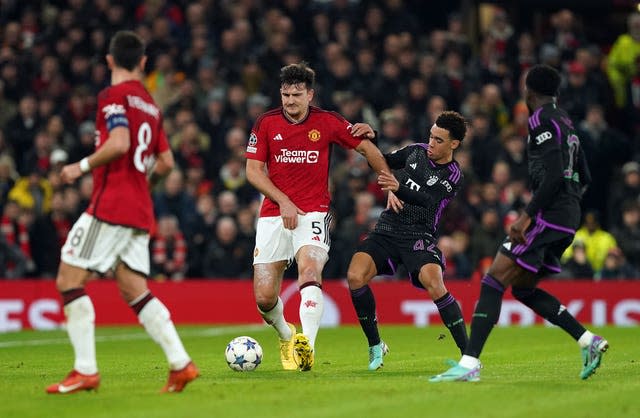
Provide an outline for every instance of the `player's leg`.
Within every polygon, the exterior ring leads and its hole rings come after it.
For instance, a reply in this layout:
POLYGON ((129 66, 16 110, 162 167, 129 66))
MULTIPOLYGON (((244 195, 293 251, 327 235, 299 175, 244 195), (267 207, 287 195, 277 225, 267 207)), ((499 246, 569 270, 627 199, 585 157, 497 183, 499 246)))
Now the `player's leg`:
POLYGON ((180 392, 187 384, 198 376, 199 372, 186 351, 174 325, 169 311, 165 305, 151 293, 147 286, 146 277, 140 273, 133 270, 122 262, 116 267, 115 274, 119 290, 123 298, 137 315, 139 321, 149 335, 162 349, 167 359, 170 369, 168 383, 163 387, 162 392, 180 392))
POLYGON ((281 339, 291 339, 290 330, 284 318, 284 306, 282 301, 279 296, 281 288, 282 278, 287 265, 287 261, 281 261, 272 263, 260 263, 254 265, 254 278, 253 282, 254 294, 259 312, 265 321, 276 329, 281 339))
POLYGON ((74 365, 73 369, 62 382, 51 385, 47 388, 47 393, 54 394, 61 394, 72 393, 82 390, 90 390, 99 388, 100 380, 97 367, 95 344, 95 314, 94 307, 90 298, 85 291, 85 284, 92 273, 80 267, 73 266, 61 261, 56 281, 56 285, 62 296, 66 321, 66 327, 69 338, 74 351, 74 365))
POLYGON ((315 344, 323 312, 324 303, 323 298, 321 273, 328 259, 328 249, 313 245, 304 245, 297 251, 296 258, 298 269, 298 283, 301 299, 299 307, 299 314, 303 333, 295 335, 294 347, 299 367, 304 371, 310 370, 314 362, 315 344))
MULTIPOLYGON (((379 370, 383 365, 383 357, 388 352, 388 348, 384 342, 380 338, 377 324, 376 303, 374 294, 368 284, 373 277, 377 274, 377 268, 372 255, 364 251, 358 251, 353 255, 348 269, 347 278, 352 302, 362 329, 368 341, 369 353, 369 370, 379 370)), ((360 250, 365 250, 361 246, 360 250)))
POLYGON ((266 323, 272 326, 278 332, 280 343, 280 354, 282 366, 286 370, 297 370, 298 367, 294 360, 293 346, 296 330, 294 325, 286 322, 284 315, 284 304, 279 296, 281 288, 282 278, 289 261, 293 258, 293 254, 290 231, 284 229, 281 217, 260 217, 257 223, 256 238, 253 263, 254 267, 253 287, 258 311, 266 323))
POLYGON ((137 232, 129 228, 119 227, 121 234, 121 243, 114 250, 121 260, 115 267, 115 277, 121 296, 129 305, 138 317, 139 321, 153 340, 161 347, 167 359, 170 371, 167 384, 163 387, 162 392, 181 392, 186 384, 198 377, 198 370, 189 357, 176 330, 169 311, 165 305, 149 291, 147 284, 147 276, 149 272, 149 235, 137 232))
POLYGON ((301 299, 299 310, 302 332, 294 337, 294 349, 299 368, 303 371, 310 370, 314 362, 314 349, 323 311, 322 272, 327 261, 330 241, 329 230, 332 214, 323 212, 310 212, 306 214, 298 216, 298 226, 291 232, 292 236, 291 240, 298 268, 298 283, 301 299))
POLYGON ((457 381, 478 381, 481 364, 479 358, 483 348, 491 332, 499 317, 504 291, 515 278, 532 274, 523 270, 510 258, 500 252, 498 252, 488 272, 482 279, 480 296, 472 318, 469 341, 462 357, 458 364, 443 373, 430 378, 430 382, 457 381))
POLYGON ((427 291, 439 310, 442 321, 449 330, 462 355, 468 342, 467 331, 460 307, 454 297, 449 293, 444 284, 442 268, 439 264, 429 263, 422 266, 419 273, 418 278, 420 282, 427 291))
POLYGON ((74 368, 62 382, 51 385, 47 388, 47 393, 58 394, 72 393, 82 390, 97 389, 100 383, 100 378, 97 367, 95 343, 95 314, 94 307, 90 298, 85 291, 85 285, 91 275, 91 262, 96 259, 92 255, 93 249, 97 246, 96 237, 100 231, 100 224, 89 215, 83 214, 73 226, 61 251, 61 260, 56 280, 57 289, 61 293, 63 301, 67 332, 74 351, 74 368))
MULTIPOLYGON (((575 339, 580 347, 583 361, 583 368, 580 375, 582 379, 586 379, 593 374, 600 364, 602 355, 608 348, 608 341, 586 329, 560 302, 557 298, 546 291, 535 286, 543 275, 539 274, 534 282, 524 282, 518 279, 512 283, 512 292, 513 296, 549 322, 559 327, 575 339)), ((546 248, 544 263, 545 268, 544 272, 560 272, 560 263, 559 258, 568 245, 572 242, 572 236, 568 236, 566 240, 559 240, 553 243, 546 248)))

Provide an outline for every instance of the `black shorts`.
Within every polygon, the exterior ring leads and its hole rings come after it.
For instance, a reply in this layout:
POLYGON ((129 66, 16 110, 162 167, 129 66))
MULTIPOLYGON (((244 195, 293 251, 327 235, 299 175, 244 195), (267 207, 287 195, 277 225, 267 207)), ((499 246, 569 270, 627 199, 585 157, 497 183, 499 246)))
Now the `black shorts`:
POLYGON ((512 245, 507 237, 500 248, 500 252, 512 259, 521 267, 526 270, 542 275, 552 273, 559 273, 561 269, 560 259, 566 248, 572 243, 575 233, 572 229, 559 225, 551 224, 538 216, 525 233, 526 242, 524 244, 512 245))
POLYGON ((364 241, 359 244, 357 251, 366 253, 371 256, 376 266, 378 275, 394 275, 397 269, 400 264, 404 265, 408 271, 410 280, 413 285, 419 288, 424 288, 419 279, 419 272, 423 265, 430 264, 438 264, 444 272, 445 261, 444 257, 432 238, 428 238, 418 239, 414 237, 410 238, 393 237, 374 232, 371 232, 364 241))

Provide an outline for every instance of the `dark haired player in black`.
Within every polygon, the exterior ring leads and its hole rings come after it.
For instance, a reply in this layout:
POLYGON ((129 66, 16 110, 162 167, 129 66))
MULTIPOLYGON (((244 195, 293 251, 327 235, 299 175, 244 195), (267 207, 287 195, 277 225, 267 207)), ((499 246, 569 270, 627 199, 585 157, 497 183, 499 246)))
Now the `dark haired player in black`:
POLYGON ((446 111, 439 115, 431 129, 428 143, 413 144, 384 156, 390 168, 397 169, 394 175, 384 171, 379 175, 378 182, 382 189, 393 192, 404 203, 398 212, 390 208, 382 213, 373 232, 362 242, 351 260, 347 277, 353 303, 362 328, 367 338, 369 347, 369 370, 378 370, 383 364, 383 357, 389 349, 380 338, 377 326, 375 297, 367 283, 376 275, 394 273, 398 265, 402 264, 407 268, 412 284, 427 291, 439 310, 442 320, 449 329, 461 352, 467 344, 467 334, 461 311, 455 299, 447 290, 443 283, 444 257, 437 247, 435 237, 439 220, 444 209, 460 188, 463 175, 458 163, 453 158, 453 151, 458 148, 466 133, 465 119, 456 112, 446 111))
POLYGON ((483 277, 479 300, 473 315, 469 342, 459 363, 443 373, 432 377, 430 382, 455 381, 478 381, 481 366, 479 359, 483 347, 499 316, 504 291, 511 284, 513 296, 542 317, 563 329, 576 340, 581 348, 583 367, 579 377, 586 379, 594 373, 608 347, 607 341, 585 329, 555 297, 536 286, 543 276, 560 271, 559 257, 571 243, 581 218, 580 201, 582 193, 590 181, 590 176, 580 141, 566 112, 556 106, 556 97, 561 75, 554 69, 544 65, 536 65, 527 73, 525 94, 527 105, 530 111, 528 145, 528 168, 533 197, 524 211, 510 228, 508 236, 501 246, 487 274, 483 277))

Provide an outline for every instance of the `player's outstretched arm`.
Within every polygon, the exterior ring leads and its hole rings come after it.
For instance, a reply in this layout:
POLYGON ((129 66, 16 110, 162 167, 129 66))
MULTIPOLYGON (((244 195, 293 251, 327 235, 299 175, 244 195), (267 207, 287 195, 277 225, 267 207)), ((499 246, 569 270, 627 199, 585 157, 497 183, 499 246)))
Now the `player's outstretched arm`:
POLYGON ((106 164, 120 157, 128 152, 130 145, 129 129, 127 127, 117 126, 109 132, 109 137, 102 147, 101 147, 92 154, 78 162, 64 166, 61 173, 62 181, 68 183, 72 183, 83 174, 88 172, 95 168, 106 164))

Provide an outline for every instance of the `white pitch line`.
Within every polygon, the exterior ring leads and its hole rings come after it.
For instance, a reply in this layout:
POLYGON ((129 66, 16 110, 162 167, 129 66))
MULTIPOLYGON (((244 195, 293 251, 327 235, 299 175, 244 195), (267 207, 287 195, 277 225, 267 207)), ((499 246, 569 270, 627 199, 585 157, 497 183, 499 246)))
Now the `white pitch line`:
MULTIPOLYGON (((213 328, 197 330, 183 330, 178 332, 181 337, 207 337, 224 335, 228 334, 232 335, 239 332, 260 330, 266 327, 262 325, 250 325, 246 326, 213 328)), ((17 340, 0 342, 0 348, 18 347, 51 345, 68 344, 70 339, 66 338, 33 339, 35 340, 17 340)), ((150 338, 148 334, 144 332, 138 332, 136 333, 121 334, 100 336, 96 334, 95 341, 98 342, 125 341, 141 340, 150 338)))

